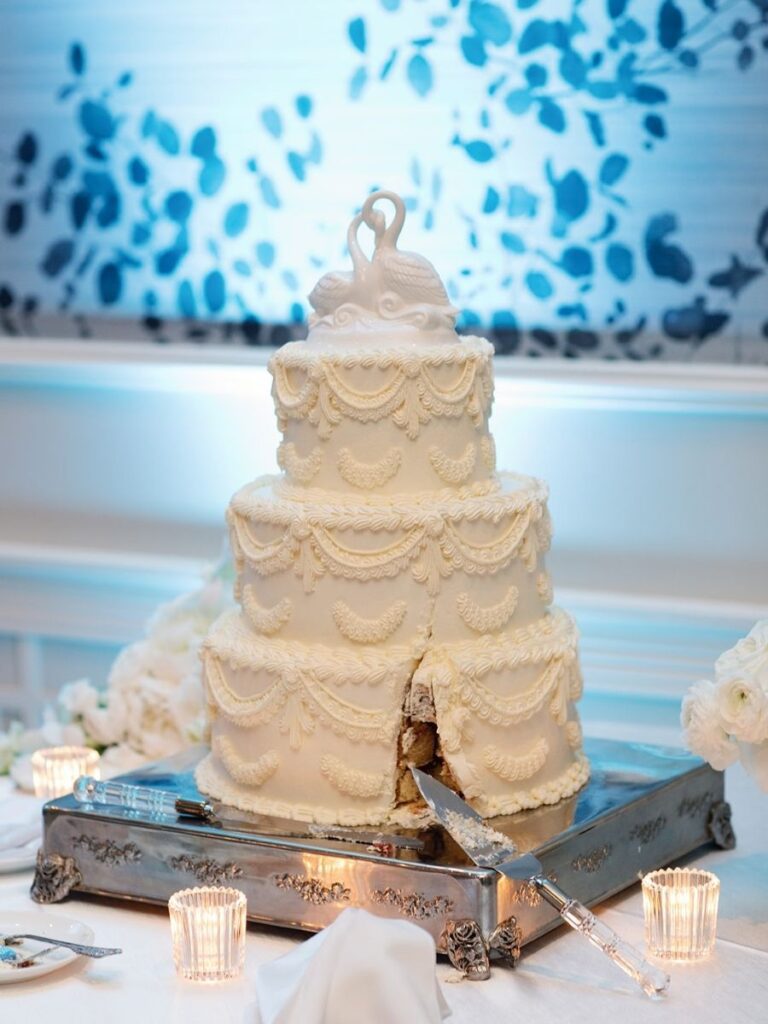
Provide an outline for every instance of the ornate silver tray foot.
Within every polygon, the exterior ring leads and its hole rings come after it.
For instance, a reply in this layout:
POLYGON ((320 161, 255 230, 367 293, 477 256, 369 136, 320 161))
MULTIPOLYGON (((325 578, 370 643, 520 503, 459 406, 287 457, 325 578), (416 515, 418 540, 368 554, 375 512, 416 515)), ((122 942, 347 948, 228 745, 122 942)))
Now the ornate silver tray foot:
POLYGON ((518 926, 516 917, 512 916, 501 922, 493 931, 488 941, 488 947, 489 953, 494 952, 498 953, 500 957, 506 961, 510 967, 515 968, 520 958, 522 942, 522 929, 518 926))
POLYGON ((41 848, 37 855, 35 872, 30 892, 32 899, 39 903, 47 904, 59 902, 67 897, 73 888, 77 887, 82 882, 82 877, 74 858, 54 853, 45 854, 41 848))
POLYGON ((446 953, 452 965, 470 980, 475 981, 487 980, 490 975, 490 965, 487 947, 480 928, 476 921, 469 919, 462 919, 447 922, 440 937, 438 949, 446 953))
POLYGON ((710 810, 707 827, 713 842, 720 848, 726 850, 734 849, 736 845, 736 838, 732 823, 732 810, 730 804, 726 801, 720 801, 713 804, 710 810))

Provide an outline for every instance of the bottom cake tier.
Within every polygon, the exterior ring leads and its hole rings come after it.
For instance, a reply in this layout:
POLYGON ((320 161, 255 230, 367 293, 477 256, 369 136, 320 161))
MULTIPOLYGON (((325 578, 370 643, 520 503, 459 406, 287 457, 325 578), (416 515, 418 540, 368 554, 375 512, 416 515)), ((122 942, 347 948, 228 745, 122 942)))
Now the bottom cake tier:
POLYGON ((575 704, 581 693, 575 624, 564 612, 554 609, 531 625, 505 634, 436 645, 426 634, 407 645, 357 651, 256 636, 236 610, 222 617, 204 645, 203 655, 211 724, 211 752, 197 768, 197 783, 203 792, 243 810, 303 821, 352 825, 418 822, 426 813, 413 788, 409 768, 416 765, 440 777, 487 817, 555 803, 579 789, 589 776, 575 704))

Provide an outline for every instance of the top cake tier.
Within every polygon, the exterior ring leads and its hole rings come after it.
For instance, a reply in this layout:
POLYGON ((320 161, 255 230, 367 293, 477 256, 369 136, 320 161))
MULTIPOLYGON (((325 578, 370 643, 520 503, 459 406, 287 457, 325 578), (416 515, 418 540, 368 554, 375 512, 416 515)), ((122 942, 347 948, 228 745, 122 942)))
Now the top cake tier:
POLYGON ((277 458, 286 475, 285 490, 353 491, 358 497, 451 490, 483 493, 496 488, 493 443, 487 428, 493 394, 492 345, 480 338, 460 339, 455 330, 456 314, 438 273, 425 257, 396 247, 405 219, 404 202, 395 193, 381 191, 370 194, 348 228, 347 241, 353 271, 326 273, 308 296, 313 312, 307 341, 287 344, 270 361, 278 423, 283 435, 277 458), (371 232, 374 245, 369 258, 362 249, 357 236, 363 226, 371 232), (391 220, 381 210, 391 208, 391 220))
POLYGON ((494 485, 495 455, 488 425, 493 393, 492 346, 480 337, 422 347, 417 344, 373 345, 363 336, 358 347, 339 347, 311 342, 290 343, 277 352, 270 361, 276 414, 283 438, 277 455, 290 487, 386 495, 449 489, 491 490, 494 485))

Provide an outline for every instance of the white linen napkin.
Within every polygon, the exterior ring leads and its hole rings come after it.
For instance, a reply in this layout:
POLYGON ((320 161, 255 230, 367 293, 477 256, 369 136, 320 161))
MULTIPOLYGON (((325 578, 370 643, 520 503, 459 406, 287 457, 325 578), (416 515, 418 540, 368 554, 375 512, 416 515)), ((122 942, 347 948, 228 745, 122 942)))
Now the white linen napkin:
POLYGON ((432 1024, 437 1024, 451 1012, 440 991, 435 972, 435 945, 430 935, 412 923, 380 918, 360 909, 349 908, 329 927, 284 956, 259 967, 256 976, 257 999, 262 1024, 432 1024))

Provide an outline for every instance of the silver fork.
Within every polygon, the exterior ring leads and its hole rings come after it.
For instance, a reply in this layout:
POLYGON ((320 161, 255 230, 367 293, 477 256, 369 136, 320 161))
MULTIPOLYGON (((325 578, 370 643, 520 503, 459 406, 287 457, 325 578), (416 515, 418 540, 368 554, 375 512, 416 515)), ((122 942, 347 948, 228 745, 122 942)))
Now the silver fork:
MULTIPOLYGON (((49 949, 44 951, 47 952, 54 948, 66 948, 80 955, 96 958, 100 958, 122 953, 122 949, 118 948, 100 947, 81 944, 34 934, 16 934, 0 936, 0 944, 7 946, 18 945, 24 939, 44 942, 49 944, 49 949)), ((41 955, 37 952, 34 956, 41 955)))

